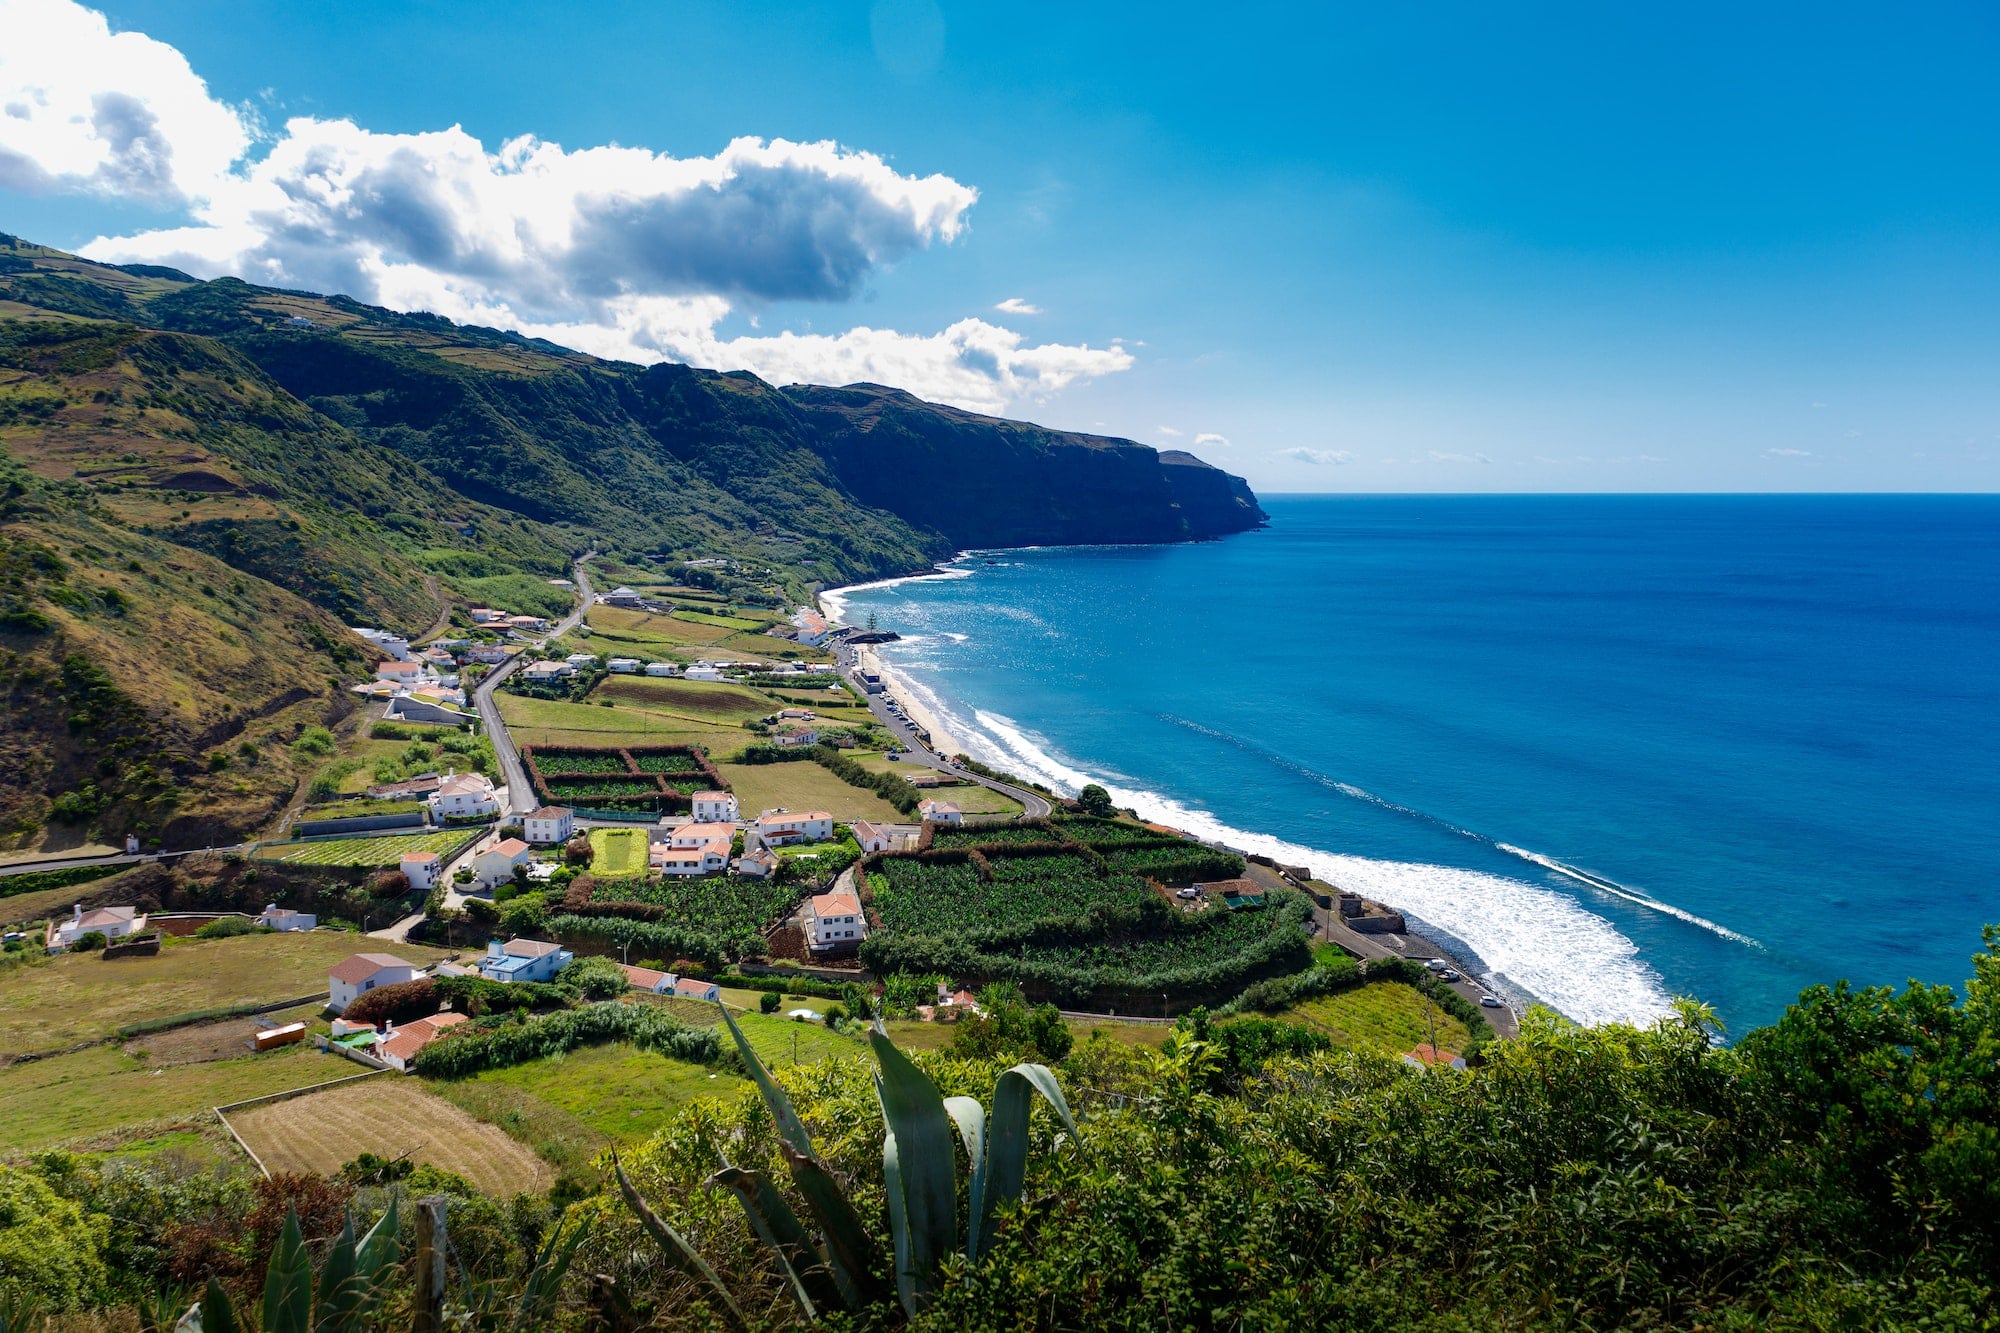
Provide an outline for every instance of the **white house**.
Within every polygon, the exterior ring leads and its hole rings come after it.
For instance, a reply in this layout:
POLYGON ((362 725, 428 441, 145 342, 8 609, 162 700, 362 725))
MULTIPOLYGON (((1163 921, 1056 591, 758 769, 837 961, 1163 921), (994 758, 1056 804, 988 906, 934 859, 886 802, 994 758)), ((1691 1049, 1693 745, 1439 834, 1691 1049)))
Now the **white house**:
POLYGON ((418 1053, 450 1028, 468 1020, 466 1013, 445 1012, 398 1026, 391 1024, 375 1048, 375 1056, 399 1071, 409 1073, 418 1053))
POLYGON ((417 973, 416 966, 392 955, 380 953, 363 953, 350 956, 329 971, 329 1006, 336 1014, 344 1012, 360 995, 383 986, 413 980, 417 973))
POLYGON ((398 660, 407 660, 411 655, 410 646, 406 638, 385 631, 359 626, 352 628, 354 633, 370 643, 386 656, 398 660))
POLYGON ((644 600, 638 592, 628 587, 622 586, 600 596, 600 601, 607 605, 630 609, 640 607, 644 600))
POLYGON ((652 847, 650 859, 655 867, 668 876, 690 877, 718 873, 728 868, 732 842, 722 837, 698 847, 687 848, 657 844, 652 847))
POLYGON ((828 893, 814 896, 809 900, 806 917, 811 948, 816 951, 854 946, 866 937, 866 928, 859 901, 854 895, 846 893, 828 893))
POLYGON ((881 824, 865 820, 855 820, 851 826, 856 840, 864 853, 911 850, 920 833, 919 826, 904 824, 881 824))
POLYGON ((407 851, 401 854, 399 866, 413 889, 428 890, 435 887, 441 866, 441 861, 438 853, 429 851, 407 851))
POLYGON ((751 830, 763 844, 778 846, 827 840, 833 836, 833 818, 828 812, 820 811, 797 813, 778 809, 764 812, 751 823, 751 830))
POLYGON ((791 618, 791 622, 798 630, 797 636, 799 641, 810 646, 818 646, 825 641, 829 633, 829 624, 818 611, 803 607, 791 618))
POLYGON ((377 679, 394 685, 415 686, 425 679, 425 669, 422 663, 411 660, 392 660, 378 663, 375 673, 377 679))
POLYGON ((742 877, 762 879, 767 878, 774 874, 777 866, 777 858, 766 848, 760 847, 745 853, 735 861, 733 867, 736 874, 742 877))
POLYGON ((511 880, 516 866, 525 865, 529 860, 531 850, 528 843, 518 838, 507 838, 478 853, 473 862, 476 881, 483 886, 490 887, 511 880))
POLYGON ((543 660, 532 663, 522 669, 522 678, 529 683, 545 684, 572 677, 577 674, 577 668, 566 661, 543 660))
POLYGON ((620 967, 633 990, 655 993, 669 993, 676 979, 673 974, 643 967, 627 964, 620 967))
POLYGON ((940 824, 962 824, 963 814, 957 805, 936 799, 927 799, 919 803, 919 812, 923 819, 929 822, 940 824))
POLYGON ((816 745, 819 740, 819 734, 816 729, 797 725, 790 725, 773 732, 770 738, 772 744, 781 748, 795 748, 816 745))
POLYGON ((316 916, 289 909, 282 909, 273 904, 267 904, 257 919, 258 924, 280 932, 309 931, 316 927, 316 916))
POLYGON ((698 848, 719 840, 726 843, 732 840, 736 830, 733 823, 710 822, 689 822, 670 830, 669 845, 676 849, 698 848))
POLYGON ((580 652, 571 654, 565 659, 567 664, 580 670, 594 668, 597 664, 598 658, 593 654, 580 652))
POLYGON ((525 816, 523 820, 524 837, 529 844, 550 845, 568 841, 574 833, 574 812, 568 808, 545 806, 525 816))
POLYGON ((677 978, 673 980, 670 992, 676 996, 713 1002, 721 1000, 720 987, 716 983, 690 978, 677 978))
POLYGON ((505 647, 497 644, 474 644, 465 650, 467 656, 472 662, 490 665, 501 664, 508 660, 510 653, 505 647))
POLYGON ((497 621, 504 621, 508 618, 505 612, 491 608, 470 608, 469 615, 475 624, 486 624, 497 621))
POLYGON ((724 678, 720 670, 712 666, 694 665, 681 674, 684 680, 703 682, 721 682, 724 678))
POLYGON ((655 677, 672 677, 679 674, 679 668, 677 664, 669 662, 648 662, 644 668, 644 674, 655 677))
POLYGON ((506 942, 490 941, 486 955, 480 959, 480 974, 487 979, 503 982, 550 982, 575 956, 554 943, 524 939, 514 939, 506 942))
POLYGON ((724 791, 697 791, 691 796, 692 816, 696 822, 733 824, 741 818, 737 798, 731 793, 724 791))
POLYGON ((82 936, 94 932, 102 934, 107 941, 122 939, 144 928, 147 917, 132 906, 118 906, 99 908, 85 913, 80 904, 75 904, 71 919, 51 922, 46 938, 48 952, 59 952, 69 948, 82 936))
POLYGON ((621 657, 609 658, 606 664, 607 670, 613 673, 624 674, 630 674, 638 672, 642 664, 638 659, 621 657))
POLYGON ((497 794, 492 782, 482 775, 475 773, 460 775, 448 774, 428 800, 433 814, 441 818, 487 816, 497 813, 499 808, 497 794))

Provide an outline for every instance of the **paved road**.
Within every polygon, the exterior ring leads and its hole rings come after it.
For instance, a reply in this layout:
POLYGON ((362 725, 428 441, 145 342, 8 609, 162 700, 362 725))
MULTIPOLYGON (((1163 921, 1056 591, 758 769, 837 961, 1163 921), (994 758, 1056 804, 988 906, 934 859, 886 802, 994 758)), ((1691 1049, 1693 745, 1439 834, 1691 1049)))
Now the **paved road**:
MULTIPOLYGON (((475 687, 472 698, 494 748, 508 794, 508 813, 525 813, 533 808, 534 794, 518 751, 493 697, 494 689, 518 668, 526 654, 525 649, 493 669, 475 687)), ((567 633, 581 623, 594 597, 584 566, 587 556, 575 563, 574 574, 579 605, 538 642, 547 643, 567 633)))
POLYGON ((852 650, 843 646, 836 649, 836 660, 839 672, 863 697, 874 716, 909 753, 903 761, 921 764, 958 777, 1014 799, 1023 806, 1022 820, 1047 818, 1053 811, 1050 801, 1039 793, 986 777, 958 766, 932 750, 919 740, 912 725, 889 710, 884 696, 868 694, 859 679, 857 659, 852 650))

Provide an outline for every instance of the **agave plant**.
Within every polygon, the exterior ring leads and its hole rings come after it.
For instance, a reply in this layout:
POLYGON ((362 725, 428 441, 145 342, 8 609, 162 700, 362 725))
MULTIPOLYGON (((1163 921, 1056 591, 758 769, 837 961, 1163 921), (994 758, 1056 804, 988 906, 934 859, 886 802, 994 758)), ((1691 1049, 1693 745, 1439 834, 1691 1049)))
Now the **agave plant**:
MULTIPOLYGON (((879 1062, 875 1085, 886 1128, 883 1159, 893 1242, 895 1290, 906 1311, 915 1316, 934 1290, 941 1261, 960 1244, 954 1130, 970 1164, 969 1205, 963 1244, 968 1260, 976 1262, 989 1246, 998 1207, 1018 1200, 1024 1185, 1031 1099, 1040 1094, 1076 1141, 1076 1124, 1051 1070, 1039 1064, 1019 1064, 1004 1072, 996 1084, 991 1119, 975 1097, 943 1097, 933 1082, 896 1048, 878 1023, 868 1038, 879 1062)), ((823 1242, 817 1244, 767 1172, 726 1164, 706 1182, 734 1193, 758 1237, 775 1258, 789 1294, 807 1321, 835 1308, 858 1309, 880 1298, 878 1249, 838 1181, 819 1159, 801 1119, 724 1007, 722 1016, 773 1119, 793 1183, 808 1206, 823 1242)), ((740 1328, 745 1322, 742 1311, 710 1266, 679 1233, 652 1212, 613 1156, 620 1191, 644 1227, 679 1269, 706 1286, 722 1313, 740 1328)))
MULTIPOLYGON (((392 1199, 390 1208, 357 1243, 351 1212, 316 1279, 295 1211, 289 1210, 268 1267, 258 1327, 265 1333, 363 1333, 381 1298, 389 1272, 399 1260, 397 1205, 392 1199)), ((211 1277, 200 1301, 178 1324, 176 1333, 236 1333, 249 1327, 240 1319, 221 1283, 211 1277)))

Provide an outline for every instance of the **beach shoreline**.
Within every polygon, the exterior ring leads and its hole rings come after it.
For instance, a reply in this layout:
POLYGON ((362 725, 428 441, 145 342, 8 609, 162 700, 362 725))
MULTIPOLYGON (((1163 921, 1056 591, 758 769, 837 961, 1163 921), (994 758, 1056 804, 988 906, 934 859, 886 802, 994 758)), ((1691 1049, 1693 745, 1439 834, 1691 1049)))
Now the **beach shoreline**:
POLYGON ((888 687, 890 693, 902 706, 906 715, 930 736, 932 751, 947 758, 970 753, 965 743, 923 700, 909 678, 882 660, 874 645, 862 645, 855 650, 861 671, 878 674, 888 687))

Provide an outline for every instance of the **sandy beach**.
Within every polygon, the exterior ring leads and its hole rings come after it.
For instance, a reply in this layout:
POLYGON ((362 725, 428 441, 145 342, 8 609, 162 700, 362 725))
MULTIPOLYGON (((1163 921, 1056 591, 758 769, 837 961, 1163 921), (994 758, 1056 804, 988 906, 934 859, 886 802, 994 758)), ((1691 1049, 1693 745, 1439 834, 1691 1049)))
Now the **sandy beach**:
POLYGON ((872 645, 863 645, 856 649, 861 671, 877 674, 882 678, 890 693, 902 706, 912 721, 929 733, 934 751, 947 757, 969 752, 962 739, 941 721, 935 711, 928 707, 907 678, 883 661, 872 645))

